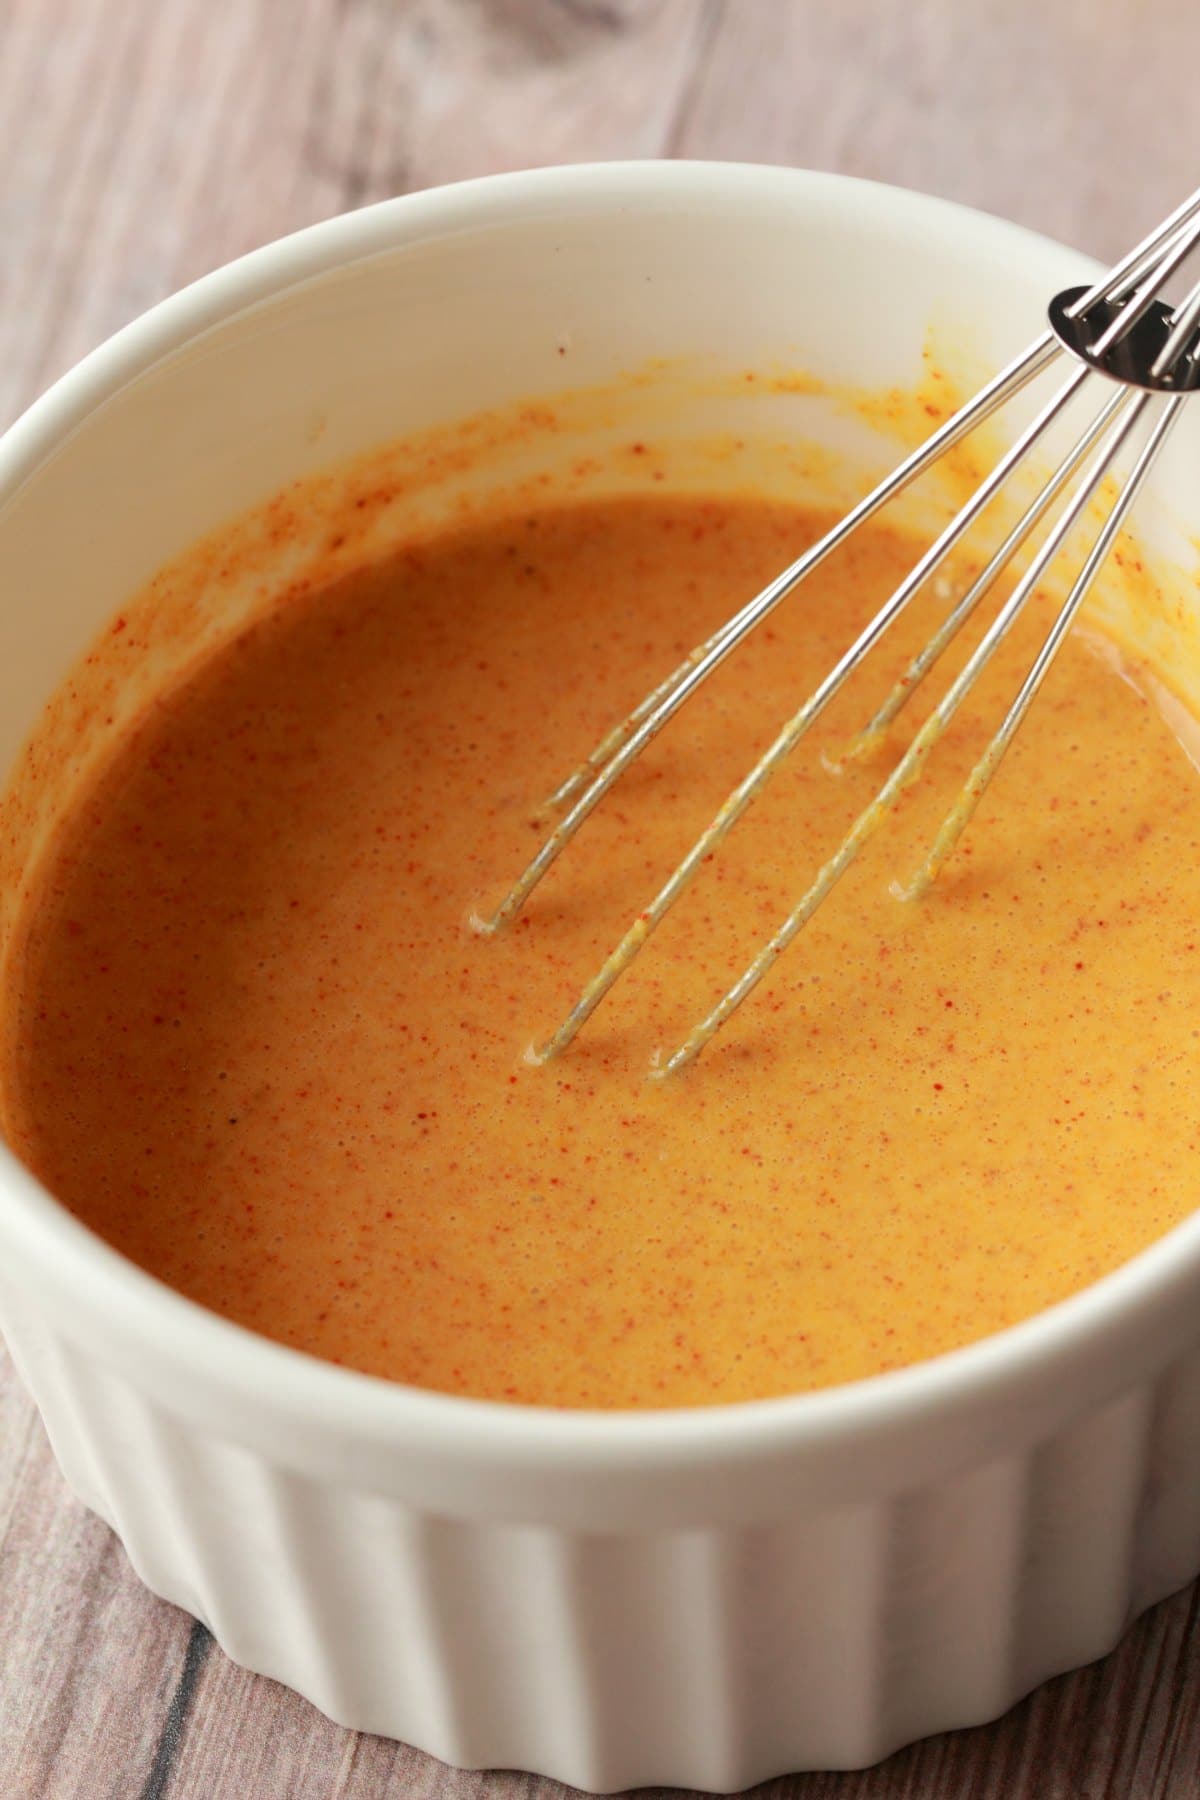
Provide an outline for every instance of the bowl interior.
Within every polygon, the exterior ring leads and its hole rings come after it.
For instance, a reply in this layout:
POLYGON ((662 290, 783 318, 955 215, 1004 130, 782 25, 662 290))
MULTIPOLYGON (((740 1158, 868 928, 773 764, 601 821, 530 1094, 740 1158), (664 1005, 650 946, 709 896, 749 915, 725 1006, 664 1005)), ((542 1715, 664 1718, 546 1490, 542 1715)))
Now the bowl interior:
MULTIPOLYGON (((0 559, 7 601, 0 609, 0 764, 9 767, 55 685, 119 607, 173 557, 280 491, 382 445, 535 396, 549 411, 518 463, 497 459, 488 478, 500 482, 561 461, 565 447, 601 454, 648 425, 685 441, 736 434, 761 483, 829 499, 830 483, 875 472, 896 459, 896 433, 845 408, 845 392, 915 388, 927 374, 929 348, 962 393, 1041 332, 1048 295, 1089 271, 1081 257, 1000 222, 894 190, 782 170, 658 165, 547 172, 416 197, 316 228, 219 272, 135 324, 54 389, 0 444, 0 559), (831 458, 818 466, 778 454, 786 444, 818 444, 831 458), (769 377, 804 370, 818 380, 744 383, 747 370, 769 377)), ((1178 685, 1200 694, 1200 659, 1190 648, 1200 624, 1200 592, 1177 578, 1192 572, 1200 471, 1200 421, 1185 421, 1139 511, 1138 536, 1172 579, 1173 614, 1132 624, 1178 685)), ((415 483, 406 504, 433 516, 458 479, 415 483)), ((214 585, 213 614, 229 622, 255 595, 214 585)), ((78 761, 99 753, 111 724, 98 716, 72 752, 78 761)), ((278 585, 293 567, 266 559, 257 580, 278 585)), ((702 455, 680 472, 694 486, 708 480, 702 455)), ((49 811, 25 837, 26 856, 49 821, 49 811)))

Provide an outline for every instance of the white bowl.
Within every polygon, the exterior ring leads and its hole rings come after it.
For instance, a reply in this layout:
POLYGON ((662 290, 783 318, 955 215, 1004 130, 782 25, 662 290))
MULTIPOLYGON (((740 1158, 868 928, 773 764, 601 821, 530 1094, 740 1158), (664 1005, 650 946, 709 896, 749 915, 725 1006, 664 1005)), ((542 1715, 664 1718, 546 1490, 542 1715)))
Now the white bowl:
MULTIPOLYGON (((754 1404, 634 1415, 557 1412, 442 1397, 324 1365, 222 1321, 147 1276, 97 1240, 6 1155, 0 1157, 0 1318, 70 1485, 117 1530, 147 1584, 204 1619, 232 1658, 294 1686, 340 1723, 405 1739, 455 1764, 523 1766, 595 1790, 653 1782, 732 1790, 788 1769, 863 1766, 920 1734, 993 1717, 1043 1678, 1106 1652, 1134 1613, 1191 1578, 1200 1566, 1200 1219, 1192 1219, 1090 1290, 1010 1331, 922 1365, 836 1390, 754 1404)), ((47 695, 107 616, 165 560, 211 528, 331 458, 484 405, 606 376, 655 356, 714 352, 736 365, 789 361, 870 386, 912 383, 928 323, 970 317, 973 358, 998 362, 1039 330, 1046 296, 1088 268, 1073 254, 985 216, 880 186, 775 169, 666 163, 540 171, 415 196, 320 225, 208 277, 115 337, 48 393, 0 443, 0 761, 11 761, 47 695)), ((1178 554, 1200 465, 1195 436, 1181 431, 1141 516, 1162 555, 1178 554)))

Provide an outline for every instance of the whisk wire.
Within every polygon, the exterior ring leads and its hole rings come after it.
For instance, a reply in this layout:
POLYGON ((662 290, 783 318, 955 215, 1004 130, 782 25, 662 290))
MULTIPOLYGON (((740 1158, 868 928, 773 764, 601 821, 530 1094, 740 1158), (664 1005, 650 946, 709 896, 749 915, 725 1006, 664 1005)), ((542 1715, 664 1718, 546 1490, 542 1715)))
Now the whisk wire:
POLYGON ((887 730, 993 586, 1000 574, 1055 500, 1128 396, 1123 389, 1113 396, 1062 461, 1028 509, 1020 517, 974 581, 904 671, 867 725, 852 739, 839 762, 849 760, 878 745, 887 730))
POLYGON ((1097 339, 1092 348, 1092 357, 1100 362, 1112 347, 1130 334, 1156 303, 1162 287, 1189 257, 1200 239, 1200 218, 1167 250, 1162 261, 1154 270, 1151 278, 1137 288, 1097 339))
POLYGON ((580 794, 565 817, 554 828, 490 919, 475 917, 472 925, 485 936, 494 934, 510 922, 604 796, 688 698, 763 619, 848 536, 946 448, 958 441, 1029 381, 1061 350, 1048 331, 955 415, 822 538, 762 590, 711 639, 698 660, 681 665, 682 672, 580 794))
MULTIPOLYGON (((958 801, 947 816, 921 866, 909 884, 898 891, 903 899, 919 899, 928 889, 957 844, 1045 678, 1067 632, 1108 555, 1114 541, 1177 419, 1185 395, 1169 397, 1119 496, 1111 510, 1014 701, 963 788, 958 801)), ((1130 416, 1131 427, 1150 397, 1142 396, 1130 416)))
POLYGON ((1042 407, 732 792, 645 910, 639 913, 553 1035, 528 1056, 539 1063, 563 1052, 630 964, 704 862, 713 855, 749 805, 909 602, 932 576, 1095 371, 1120 384, 1049 475, 981 570, 845 752, 855 756, 882 735, 1075 476, 1078 484, 975 647, 876 794, 780 926, 721 999, 653 1073, 663 1077, 688 1065, 764 977, 924 769, 930 754, 999 646, 1103 492, 1131 435, 1151 405, 1159 409, 1133 465, 1111 504, 1030 669, 907 888, 893 887, 901 897, 915 898, 926 890, 955 847, 1015 735, 1179 414, 1187 390, 1200 385, 1200 283, 1172 310, 1160 298, 1162 287, 1200 244, 1200 188, 1090 288, 1058 294, 1050 304, 1050 327, 870 491, 848 514, 712 634, 601 739, 586 760, 569 773, 546 805, 569 807, 489 920, 474 920, 481 932, 496 932, 515 915, 599 802, 696 689, 793 589, 881 507, 1065 353, 1075 368, 1042 407))
POLYGON ((1081 317, 1098 303, 1109 299, 1120 300, 1135 288, 1147 272, 1158 266, 1163 253, 1173 240, 1188 234, 1193 221, 1200 215, 1200 188, 1198 188, 1108 272, 1071 303, 1067 310, 1071 318, 1081 317))
MULTIPOLYGON (((792 912, 729 990, 668 1059, 651 1071, 657 1078, 673 1075, 692 1062, 790 945, 910 787, 919 779, 927 758, 999 646, 1015 624, 1045 573, 1100 491, 1115 457, 1150 401, 1149 395, 1123 396, 1122 414, 1098 453, 1082 485, 968 661, 884 783, 792 912)), ((944 857, 950 853, 1000 761, 1064 637, 1174 419, 1179 400, 1174 399, 1165 412, 1106 522, 1017 698, 968 781, 913 884, 900 897, 915 898, 924 891, 944 857)))
POLYGON ((1194 341, 1200 322, 1200 283, 1198 281, 1178 310, 1175 322, 1162 347, 1151 366, 1151 375, 1160 379, 1180 360, 1196 361, 1196 347, 1194 341))
POLYGON ((706 859, 717 850, 760 791, 828 706, 897 616, 930 577, 1081 386, 1089 371, 1080 368, 1058 389, 977 490, 884 603, 836 665, 781 730, 774 741, 730 795, 647 908, 639 913, 605 963, 584 989, 570 1013, 546 1043, 530 1051, 531 1059, 540 1063, 563 1052, 634 959, 706 859))
MULTIPOLYGON (((688 682, 687 693, 694 690, 687 678, 703 663, 706 674, 722 657, 709 661, 723 646, 730 650, 794 588, 861 525, 944 454, 990 416, 1046 367, 1060 351, 1053 334, 1048 331, 957 411, 839 521, 837 525, 699 646, 598 743, 586 760, 570 773, 545 803, 548 810, 563 805, 602 770, 643 719, 665 705, 676 689, 688 682)), ((664 722, 676 708, 663 715, 664 722)))

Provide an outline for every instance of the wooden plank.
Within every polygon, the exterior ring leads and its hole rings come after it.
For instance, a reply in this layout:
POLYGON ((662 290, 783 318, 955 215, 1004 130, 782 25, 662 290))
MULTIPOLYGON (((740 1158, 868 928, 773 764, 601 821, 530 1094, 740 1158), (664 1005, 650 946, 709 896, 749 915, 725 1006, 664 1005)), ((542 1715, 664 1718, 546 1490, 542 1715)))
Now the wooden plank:
MULTIPOLYGON (((10 0, 0 17, 0 423, 99 339, 173 288, 249 247, 343 208, 437 181, 539 162, 667 153, 800 162, 909 183, 1010 214, 1102 254, 1114 254, 1197 179, 1188 131, 1200 15, 1189 0, 910 0, 906 7, 814 0, 264 0, 238 6, 179 0, 10 0)), ((65 1493, 32 1407, 0 1353, 0 1794, 19 1800, 130 1800, 391 1800, 564 1800, 556 1783, 512 1774, 461 1775, 403 1746, 342 1732, 285 1689, 234 1668, 191 1621, 142 1590, 110 1533, 65 1493)), ((1049 1684, 995 1725, 927 1741, 860 1775, 788 1777, 759 1791, 775 1800, 1183 1800, 1200 1786, 1200 1599, 1196 1587, 1153 1611, 1103 1664, 1049 1684)))
POLYGON ((1003 214, 1106 258, 1116 258, 1197 184, 1194 137, 1179 124, 1193 115, 1195 55, 1200 48, 1200 14, 1191 0, 969 0, 907 0, 903 6, 880 6, 876 0, 741 0, 723 10, 705 66, 676 137, 676 153, 780 162, 833 169, 930 191, 1003 214))
POLYGON ((19 1387, 6 1354, 0 1357, 0 1784, 0 1793, 18 1800, 87 1795, 97 1800, 128 1800, 150 1769, 171 1689, 192 1623, 179 1611, 156 1600, 137 1581, 114 1534, 66 1492, 33 1407, 19 1387))
POLYGON ((667 147, 679 101, 707 35, 708 0, 507 1, 486 7, 463 0, 266 0, 242 7, 150 0, 19 0, 0 42, 0 222, 7 248, 0 300, 0 423, 107 334, 180 285, 256 245, 332 213, 419 186, 528 164, 659 153, 667 147))

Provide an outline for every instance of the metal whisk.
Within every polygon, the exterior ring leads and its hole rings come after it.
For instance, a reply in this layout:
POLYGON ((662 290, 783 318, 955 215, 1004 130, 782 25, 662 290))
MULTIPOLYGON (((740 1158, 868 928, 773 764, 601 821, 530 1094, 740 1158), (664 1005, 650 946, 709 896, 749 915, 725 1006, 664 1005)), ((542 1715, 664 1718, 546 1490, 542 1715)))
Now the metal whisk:
POLYGON ((648 906, 641 910, 558 1029, 529 1055, 539 1063, 562 1053, 639 952, 691 879, 914 595, 931 577, 1082 387, 1098 374, 1117 385, 941 626, 910 665, 851 749, 876 741, 1079 470, 1079 484, 981 640, 877 794, 782 924, 719 1002, 651 1073, 663 1077, 692 1062, 798 934, 902 794, 919 777, 929 753, 1074 531, 1098 500, 1123 448, 1149 409, 1149 430, 1026 677, 910 884, 893 890, 907 899, 923 894, 953 850, 1027 711, 1190 392, 1200 384, 1200 281, 1176 307, 1160 298, 1163 288, 1200 242, 1199 189, 1100 281, 1059 293, 1049 305, 1049 329, 928 438, 826 534, 729 619, 614 727, 550 797, 548 807, 567 810, 491 918, 475 922, 487 934, 508 924, 607 792, 713 670, 852 532, 1059 357, 1076 366, 743 779, 648 906))

